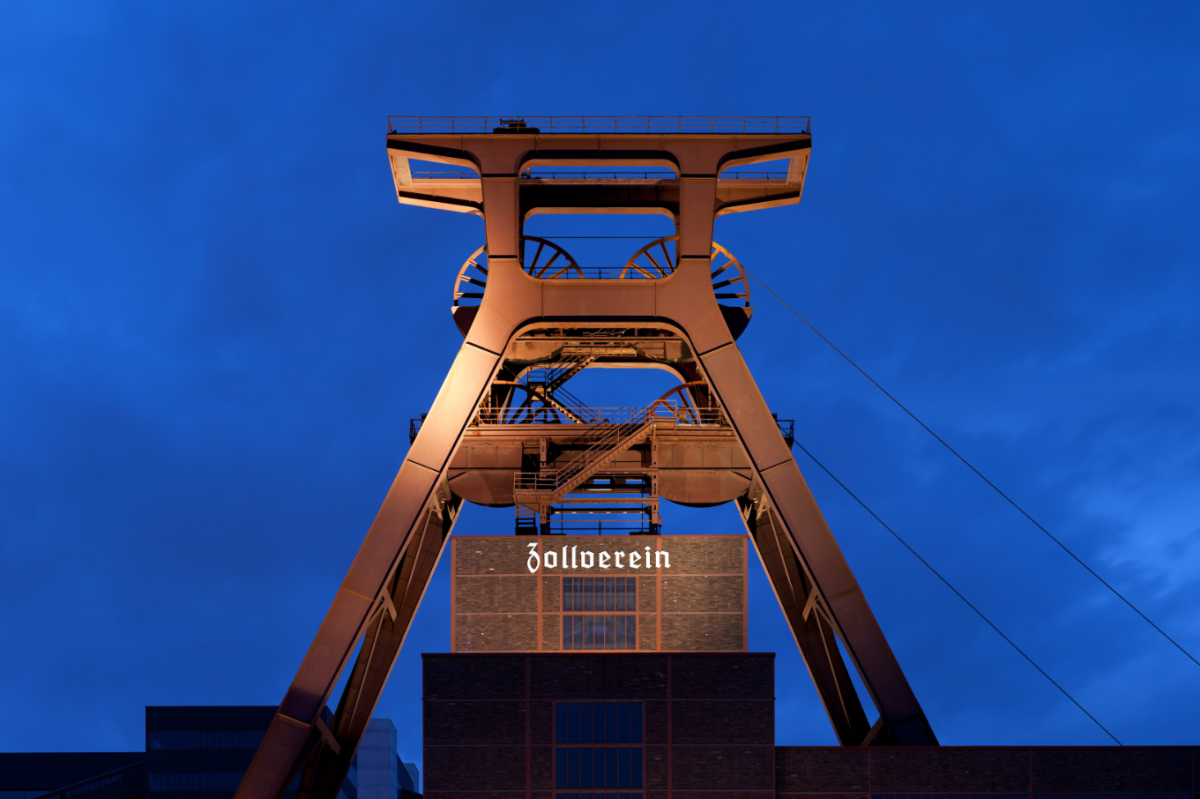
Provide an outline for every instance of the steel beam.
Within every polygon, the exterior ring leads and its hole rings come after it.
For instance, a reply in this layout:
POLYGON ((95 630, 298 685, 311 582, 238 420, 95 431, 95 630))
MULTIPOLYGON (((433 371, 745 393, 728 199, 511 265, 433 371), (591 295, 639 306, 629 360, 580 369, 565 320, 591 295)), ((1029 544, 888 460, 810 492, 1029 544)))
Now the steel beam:
MULTIPOLYGON (((937 745, 937 739, 801 473, 791 454, 736 345, 731 341, 699 357, 708 382, 739 437, 751 463, 760 495, 751 501, 762 504, 778 541, 788 542, 832 630, 841 641, 894 742, 901 745, 937 745)), ((816 674, 812 675, 828 711, 832 697, 816 674)), ((852 707, 845 710, 851 737, 858 727, 852 707)), ((778 582, 776 591, 786 596, 790 588, 778 582)), ((799 641, 799 625, 788 618, 799 641)), ((816 671, 821 672, 823 661, 818 657, 816 671)), ((839 685, 838 696, 849 689, 839 685)), ((830 720, 840 714, 835 707, 830 720)))
POLYGON ((839 649, 832 628, 813 586, 768 504, 762 501, 761 485, 756 483, 738 501, 741 516, 759 555, 839 742, 843 745, 862 745, 872 730, 839 649))
POLYGON ((394 575, 389 581, 371 618, 356 660, 331 723, 319 736, 306 760, 297 798, 336 796, 348 772, 356 750, 388 678, 432 574, 457 517, 461 501, 442 488, 439 493, 437 506, 431 508, 421 531, 409 544, 394 575))

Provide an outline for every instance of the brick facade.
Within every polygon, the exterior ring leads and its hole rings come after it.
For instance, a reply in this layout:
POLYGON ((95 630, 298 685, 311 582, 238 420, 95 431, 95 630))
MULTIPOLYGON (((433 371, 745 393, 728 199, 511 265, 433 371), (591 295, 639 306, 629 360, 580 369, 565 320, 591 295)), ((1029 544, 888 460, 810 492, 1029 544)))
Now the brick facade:
POLYGON ((1200 763, 1200 747, 950 747, 908 748, 777 747, 775 758, 776 796, 780 799, 836 795, 845 799, 854 796, 953 794, 1035 797, 1053 795, 1063 799, 1105 799, 1104 793, 1118 794, 1111 799, 1130 799, 1129 794, 1147 799, 1193 797, 1195 789, 1195 769, 1200 763))
POLYGON ((456 537, 452 539, 452 652, 554 652, 562 650, 562 578, 568 576, 637 578, 636 651, 746 651, 746 594, 748 537, 732 536, 612 537, 587 536, 523 537, 456 537), (600 553, 622 553, 623 566, 599 567, 600 553), (537 544, 537 571, 529 571, 530 543, 537 544), (580 554, 593 552, 593 567, 583 569, 580 554), (656 566, 649 568, 642 566, 648 548, 656 566), (556 567, 547 567, 547 552, 555 553, 556 567), (639 555, 639 567, 630 566, 630 554, 639 555))
POLYGON ((555 781, 555 702, 613 700, 641 702, 643 709, 644 799, 714 799, 714 791, 733 799, 771 799, 775 780, 774 711, 774 654, 731 653, 582 653, 507 655, 471 654, 424 654, 424 696, 425 796, 429 799, 553 797, 555 781))

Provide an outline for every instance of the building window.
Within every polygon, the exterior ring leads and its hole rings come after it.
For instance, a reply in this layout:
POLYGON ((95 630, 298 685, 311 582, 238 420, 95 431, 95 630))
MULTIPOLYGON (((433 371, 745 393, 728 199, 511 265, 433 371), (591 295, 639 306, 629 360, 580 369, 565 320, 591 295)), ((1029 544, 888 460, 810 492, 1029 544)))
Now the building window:
POLYGON ((588 612, 636 611, 636 577, 563 577, 563 611, 588 612))
POLYGON ((637 617, 631 613, 637 610, 636 577, 562 577, 563 650, 635 650, 637 646, 637 617), (632 612, 627 615, 620 612, 632 612))
POLYGON ((194 792, 200 790, 201 775, 197 773, 160 773, 148 775, 148 789, 152 792, 194 792))
POLYGON ((148 782, 150 792, 233 792, 237 790, 245 772, 203 772, 201 773, 164 773, 150 774, 148 782))
POLYGON ((571 793, 556 793, 556 799, 641 799, 644 778, 643 725, 643 707, 641 702, 555 702, 555 786, 558 791, 569 789, 571 793))
POLYGON ((148 748, 155 750, 200 749, 200 731, 157 730, 148 732, 148 748))
POLYGON ((197 731, 153 730, 148 733, 148 748, 155 750, 177 750, 200 749, 229 750, 253 750, 258 748, 265 735, 265 731, 197 731))

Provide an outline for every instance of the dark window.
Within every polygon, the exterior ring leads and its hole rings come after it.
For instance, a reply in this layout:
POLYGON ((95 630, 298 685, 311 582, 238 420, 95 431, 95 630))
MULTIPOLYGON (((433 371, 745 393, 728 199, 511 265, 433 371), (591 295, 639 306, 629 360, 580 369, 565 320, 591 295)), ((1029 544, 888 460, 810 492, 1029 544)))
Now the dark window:
POLYGON ((148 748, 157 750, 203 749, 214 750, 255 750, 260 745, 265 735, 265 731, 193 731, 153 730, 148 733, 148 748))
POLYGON ((564 614, 562 618, 563 629, 562 650, 637 650, 637 619, 636 615, 596 614, 564 614))
POLYGON ((562 583, 563 635, 563 650, 635 650, 637 646, 637 616, 616 614, 636 612, 636 577, 564 577, 562 583))
POLYGON ((199 731, 158 730, 149 732, 149 749, 199 749, 201 736, 199 731))
POLYGON ((640 799, 643 786, 644 759, 643 748, 643 707, 641 702, 555 702, 555 787, 559 789, 601 789, 599 793, 556 794, 556 799, 640 799))
POLYGON ((203 773, 201 776, 201 791, 217 791, 228 792, 236 791, 244 775, 243 773, 203 773))
POLYGON ((559 789, 601 789, 612 791, 635 789, 640 790, 643 785, 643 747, 597 747, 591 746, 569 747, 564 746, 556 749, 556 769, 555 786, 559 789))
POLYGON ((643 740, 643 706, 641 702, 555 702, 555 744, 594 743, 632 743, 641 744, 643 740))
POLYGON ((201 749, 241 750, 257 749, 265 735, 265 731, 213 731, 201 733, 201 749))
POLYGON ((568 612, 636 612, 636 577, 563 577, 562 610, 568 612))
POLYGON ((200 790, 200 773, 160 773, 149 775, 149 792, 184 792, 200 790))
POLYGON ((148 786, 150 792, 192 792, 196 791, 215 792, 235 792, 244 776, 244 772, 206 772, 204 773, 154 773, 149 775, 148 786))

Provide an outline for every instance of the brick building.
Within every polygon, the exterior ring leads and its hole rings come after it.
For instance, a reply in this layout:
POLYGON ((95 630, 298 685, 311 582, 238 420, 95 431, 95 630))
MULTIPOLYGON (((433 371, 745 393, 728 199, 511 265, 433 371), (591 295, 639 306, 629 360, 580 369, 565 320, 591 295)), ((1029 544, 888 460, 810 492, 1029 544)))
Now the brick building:
POLYGON ((452 652, 423 655, 425 796, 437 799, 995 799, 1193 799, 1199 747, 775 747, 774 653, 748 653, 746 591, 749 545, 747 536, 500 536, 452 538, 452 652))

